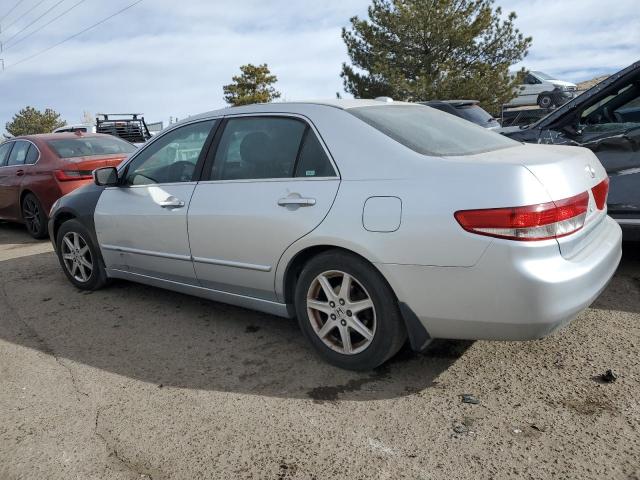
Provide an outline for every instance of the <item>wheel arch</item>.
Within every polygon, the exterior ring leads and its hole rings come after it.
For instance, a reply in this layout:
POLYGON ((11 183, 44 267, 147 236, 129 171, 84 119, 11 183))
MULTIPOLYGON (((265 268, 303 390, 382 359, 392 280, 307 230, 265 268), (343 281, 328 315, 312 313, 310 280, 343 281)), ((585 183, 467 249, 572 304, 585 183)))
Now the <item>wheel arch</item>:
POLYGON ((77 218, 75 214, 69 211, 61 211, 54 216, 53 223, 53 228, 52 232, 53 236, 52 241, 56 242, 57 235, 59 230, 63 223, 72 219, 77 218))

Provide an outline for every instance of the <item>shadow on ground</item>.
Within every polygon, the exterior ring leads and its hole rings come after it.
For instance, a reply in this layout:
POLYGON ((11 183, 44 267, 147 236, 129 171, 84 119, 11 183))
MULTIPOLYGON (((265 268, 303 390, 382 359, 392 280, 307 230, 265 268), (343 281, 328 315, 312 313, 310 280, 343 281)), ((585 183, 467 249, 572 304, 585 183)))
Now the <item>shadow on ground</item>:
POLYGON ((289 320, 121 280, 98 292, 82 292, 71 286, 63 275, 53 252, 0 262, 0 339, 44 352, 59 359, 68 360, 133 379, 155 384, 160 388, 179 387, 281 397, 310 399, 317 402, 382 399, 410 395, 433 385, 435 379, 463 354, 472 342, 435 341, 424 354, 416 354, 405 348, 389 362, 375 371, 360 373, 344 371, 331 366, 319 359, 303 339, 295 321, 289 320))

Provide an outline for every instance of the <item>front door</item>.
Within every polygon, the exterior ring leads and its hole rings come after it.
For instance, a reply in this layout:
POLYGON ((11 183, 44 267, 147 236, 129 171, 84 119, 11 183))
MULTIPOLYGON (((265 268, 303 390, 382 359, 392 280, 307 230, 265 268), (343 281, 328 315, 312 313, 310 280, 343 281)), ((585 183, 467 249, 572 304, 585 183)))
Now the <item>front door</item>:
POLYGON ((196 187, 189 210, 189 232, 195 269, 200 283, 207 288, 268 300, 275 300, 274 279, 277 262, 288 246, 315 228, 328 213, 337 192, 340 181, 327 153, 311 126, 300 118, 283 116, 245 116, 226 119, 211 170, 205 171, 206 179, 196 187))
POLYGON ((215 119, 190 124, 174 129, 155 140, 129 162, 122 173, 121 186, 105 188, 96 207, 95 218, 96 234, 107 268, 194 285, 196 280, 190 253, 187 226, 187 211, 196 184, 197 168, 206 154, 205 146, 215 124, 215 119))

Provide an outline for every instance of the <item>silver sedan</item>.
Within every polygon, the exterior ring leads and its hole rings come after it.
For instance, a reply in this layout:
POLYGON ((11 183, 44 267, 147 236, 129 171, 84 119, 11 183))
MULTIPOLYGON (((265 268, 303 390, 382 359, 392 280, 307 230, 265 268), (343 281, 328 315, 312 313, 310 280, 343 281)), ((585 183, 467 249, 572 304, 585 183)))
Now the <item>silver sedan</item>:
POLYGON ((49 231, 65 275, 79 289, 98 289, 117 277, 288 317, 296 317, 304 335, 323 358, 340 367, 359 370, 377 367, 395 354, 406 341, 418 351, 433 338, 527 340, 543 337, 571 320, 597 297, 613 274, 621 257, 621 231, 606 213, 608 178, 598 159, 586 148, 524 145, 432 108, 408 103, 361 100, 279 103, 224 109, 192 117, 163 131, 118 167, 95 170, 95 183, 60 199, 52 208, 49 231))

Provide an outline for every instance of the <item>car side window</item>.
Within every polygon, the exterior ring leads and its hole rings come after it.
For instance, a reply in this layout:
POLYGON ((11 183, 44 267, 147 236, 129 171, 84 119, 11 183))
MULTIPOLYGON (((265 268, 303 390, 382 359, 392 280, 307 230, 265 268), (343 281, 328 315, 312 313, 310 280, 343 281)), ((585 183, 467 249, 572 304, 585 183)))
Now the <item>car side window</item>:
POLYGON ((35 164, 38 160, 39 156, 39 152, 37 148, 34 144, 31 144, 27 152, 26 158, 24 163, 30 165, 35 164))
POLYGON ((25 162, 29 148, 31 144, 29 142, 21 141, 16 141, 14 147, 11 152, 6 166, 12 166, 23 165, 25 162))
POLYGON ((337 176, 328 157, 314 132, 307 128, 297 163, 295 177, 330 177, 337 176))
POLYGON ((524 83, 529 85, 533 85, 541 83, 537 78, 530 74, 528 74, 525 76, 524 83))
POLYGON ((1 145, 0 146, 0 167, 5 166, 6 166, 7 161, 14 142, 9 142, 1 145))
POLYGON ((216 123, 216 120, 209 120, 179 127, 154 141, 137 155, 127 167, 124 181, 124 185, 140 185, 189 182, 194 180, 195 168, 206 141, 212 129, 216 123))
POLYGON ((307 127, 303 121, 294 118, 262 116, 258 117, 249 117, 233 118, 228 120, 216 151, 211 178, 215 180, 229 180, 283 178, 289 178, 293 176, 294 169, 303 136, 307 127))

